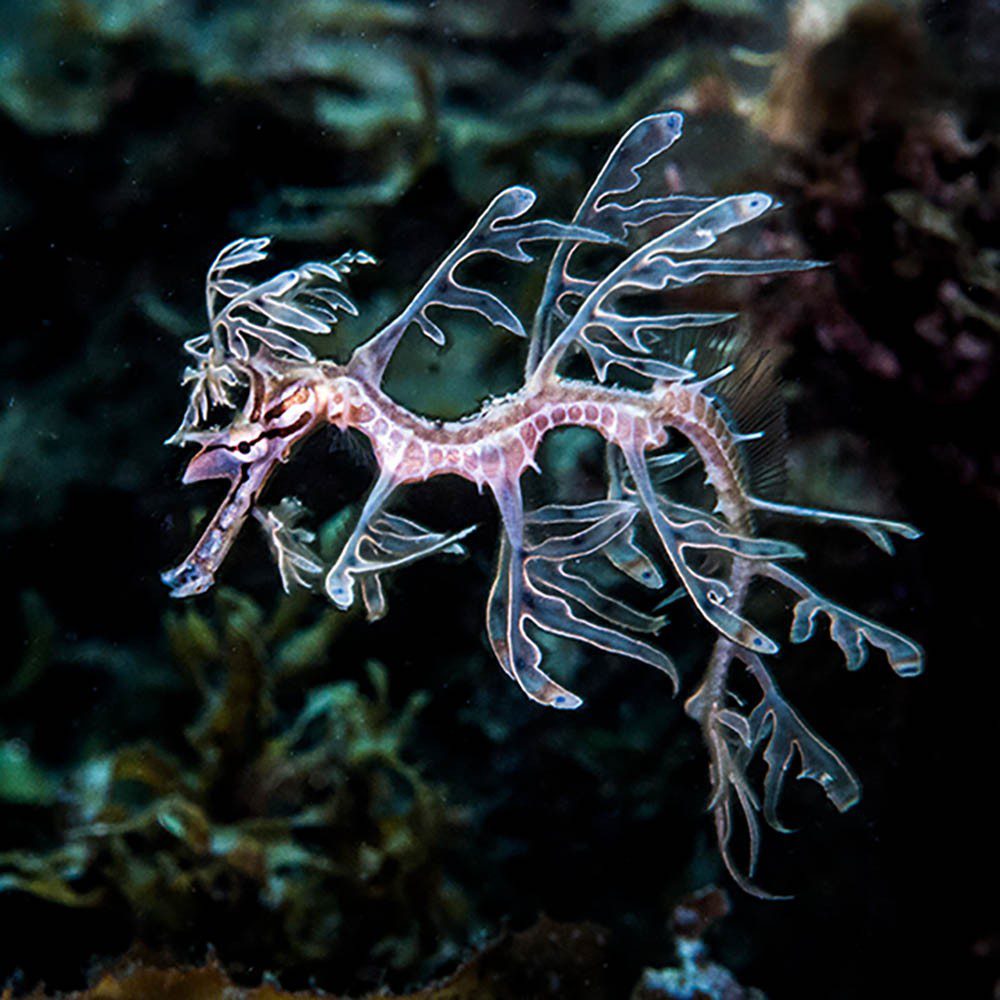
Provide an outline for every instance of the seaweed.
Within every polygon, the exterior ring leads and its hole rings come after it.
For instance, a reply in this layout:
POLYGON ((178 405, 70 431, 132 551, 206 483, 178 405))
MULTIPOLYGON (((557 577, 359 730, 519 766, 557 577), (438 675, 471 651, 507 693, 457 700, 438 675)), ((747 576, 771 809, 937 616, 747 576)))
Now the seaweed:
MULTIPOLYGON (((839 675, 836 644, 788 645, 780 692, 850 755, 867 788, 865 803, 834 823, 816 822, 822 787, 792 780, 777 820, 803 832, 785 840, 774 884, 798 887, 794 906, 766 906, 738 897, 713 949, 716 961, 778 995, 988 991, 995 986, 996 893, 988 884, 995 826, 975 763, 989 760, 996 687, 983 662, 995 615, 990 588, 967 585, 996 521, 996 79, 997 18, 989 3, 793 3, 741 5, 708 2, 314 3, 41 1, 7 5, 0 45, 0 213, 6 322, 0 344, 0 533, 5 621, 0 702, 1 852, 17 852, 26 878, 64 852, 54 902, 24 890, 0 893, 2 971, 15 995, 44 980, 51 989, 74 989, 147 930, 113 882, 130 871, 91 864, 92 882, 77 877, 79 802, 99 795, 111 759, 126 746, 150 746, 195 780, 202 759, 184 734, 206 711, 205 694, 167 649, 158 572, 184 543, 213 496, 175 489, 176 457, 158 445, 176 427, 176 368, 163 357, 204 328, 191 272, 236 234, 276 234, 276 268, 363 244, 381 260, 377 278, 360 268, 351 285, 364 316, 342 314, 336 337, 308 341, 317 357, 334 354, 367 323, 397 314, 421 269, 500 187, 533 179, 555 218, 569 219, 601 155, 630 122, 664 105, 684 109, 689 122, 682 164, 667 163, 655 177, 667 193, 771 190, 786 206, 730 245, 755 256, 827 259, 830 269, 691 296, 691 309, 740 312, 782 368, 791 435, 788 492, 813 506, 844 507, 852 497, 921 525, 927 541, 902 548, 903 571, 853 540, 791 527, 790 539, 818 555, 816 582, 893 624, 915 620, 939 668, 918 684, 894 685, 887 670, 839 675)), ((437 526, 481 525, 461 542, 471 558, 418 564, 386 592, 392 614, 374 626, 279 595, 257 528, 223 580, 296 624, 268 647, 266 743, 297 718, 312 689, 353 680, 362 699, 375 697, 362 665, 374 657, 390 670, 392 713, 422 690, 431 694, 401 752, 462 813, 447 873, 470 909, 420 950, 465 954, 505 920, 526 928, 541 909, 611 929, 607 995, 627 995, 640 967, 662 951, 670 900, 722 874, 701 816, 703 776, 696 740, 658 671, 593 668, 589 650, 537 637, 567 687, 588 694, 588 711, 554 721, 485 677, 481 610, 493 539, 490 508, 470 488, 415 489, 400 517, 437 526), (428 625, 441 600, 457 609, 447 630, 428 625)), ((235 918, 198 930, 157 911, 163 968, 199 967, 213 939, 228 980, 250 989, 269 968, 285 988, 367 992, 424 981, 441 968, 396 973, 330 934, 331 963, 308 961, 259 937, 272 918, 249 877, 235 918)), ((386 384, 412 410, 454 418, 517 386, 523 370, 506 336, 454 314, 442 352, 422 336, 404 339, 386 384)), ((326 554, 340 548, 371 461, 347 434, 333 435, 337 475, 311 471, 295 488, 305 507, 345 512, 316 533, 326 554)), ((584 432, 563 430, 538 461, 560 484, 552 503, 600 497, 605 458, 584 432)), ((679 601, 649 613, 671 619, 662 634, 682 678, 705 656, 697 621, 679 601)), ((608 590, 618 571, 644 573, 645 537, 624 531, 593 564, 593 581, 608 590)), ((543 275, 511 267, 501 294, 527 322, 543 275)), ((304 543, 302 517, 275 505, 262 529, 304 543)), ((761 594, 761 628, 782 639, 771 592, 761 594)), ((216 636, 222 626, 212 597, 196 608, 216 636)), ((218 691, 223 665, 205 654, 206 685, 218 691)), ((142 901, 154 912, 186 901, 172 896, 142 901)), ((287 582, 312 574, 289 557, 287 582)), ((162 830, 175 855, 189 849, 162 830)))
POLYGON ((303 657, 313 664, 328 658, 343 617, 328 613, 310 624, 303 620, 303 607, 287 598, 268 615, 245 594, 223 590, 210 618, 191 608, 165 616, 164 627, 175 662, 188 676, 197 703, 182 742, 172 750, 145 740, 86 757, 62 779, 42 773, 10 743, 0 757, 0 793, 8 802, 23 801, 28 789, 33 803, 54 810, 59 843, 47 851, 7 849, 0 857, 0 890, 109 915, 124 910, 138 935, 148 943, 169 942, 174 949, 216 943, 231 962, 241 958, 224 926, 252 918, 257 942, 278 966, 328 963, 360 947, 396 971, 412 972, 431 955, 449 957, 446 929, 467 916, 463 901, 441 867, 460 818, 438 785, 429 782, 407 757, 413 723, 425 699, 413 694, 401 708, 390 705, 386 670, 375 662, 367 665, 365 682, 341 681, 314 685, 289 705, 287 690, 303 657))

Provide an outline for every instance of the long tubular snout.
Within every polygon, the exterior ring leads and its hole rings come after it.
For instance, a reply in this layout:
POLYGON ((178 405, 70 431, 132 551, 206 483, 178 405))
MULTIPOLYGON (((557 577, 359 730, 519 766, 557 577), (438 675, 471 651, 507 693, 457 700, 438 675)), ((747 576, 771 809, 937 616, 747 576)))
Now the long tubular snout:
POLYGON ((201 450, 190 460, 181 480, 186 485, 196 482, 218 478, 227 478, 234 480, 238 477, 242 465, 227 447, 209 447, 201 450))
POLYGON ((210 589, 214 582, 213 573, 200 561, 192 553, 190 557, 176 567, 161 574, 161 580, 170 589, 170 596, 177 598, 185 598, 203 593, 210 589))
MULTIPOLYGON (((277 455, 272 455, 268 459, 251 464, 237 465, 232 484, 223 502, 186 559, 176 567, 163 573, 160 578, 170 590, 172 597, 181 598, 200 594, 211 588, 217 571, 252 510, 257 497, 278 462, 277 455)), ((192 465, 201 457, 197 455, 192 465)))
POLYGON ((161 574, 162 582, 170 589, 172 597, 183 598, 200 594, 210 589, 214 582, 214 576, 251 511, 255 491, 248 478, 244 476, 234 482, 215 515, 186 559, 176 567, 161 574))
POLYGON ((315 403, 314 394, 308 394, 305 400, 293 408, 285 405, 265 421, 200 437, 201 450, 191 459, 183 476, 184 484, 224 477, 232 483, 228 493, 187 558, 177 566, 163 573, 161 579, 176 599, 202 594, 213 586, 216 573, 276 466, 287 458, 290 448, 319 424, 313 408, 304 404, 315 403))

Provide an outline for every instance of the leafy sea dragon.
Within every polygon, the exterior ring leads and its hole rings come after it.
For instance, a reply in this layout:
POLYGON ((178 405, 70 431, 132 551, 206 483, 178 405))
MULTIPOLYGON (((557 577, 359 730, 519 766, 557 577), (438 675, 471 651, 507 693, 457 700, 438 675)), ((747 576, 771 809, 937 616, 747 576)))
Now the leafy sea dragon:
POLYGON ((502 524, 497 570, 486 608, 488 637, 499 664, 531 700, 555 708, 576 709, 582 701, 542 670, 543 653, 528 626, 649 664, 679 683, 671 658, 647 638, 666 622, 608 592, 596 577, 615 572, 648 589, 661 591, 668 571, 717 636, 703 680, 686 703, 686 713, 700 725, 710 756, 711 810, 723 859, 735 879, 750 892, 767 895, 753 884, 761 820, 782 831, 776 808, 785 776, 798 759, 799 776, 814 779, 840 811, 859 800, 860 786, 848 766, 785 701, 766 664, 779 645, 745 616, 753 581, 774 583, 794 596, 790 641, 806 642, 823 618, 852 671, 862 665, 871 646, 882 650, 897 675, 912 676, 922 671, 922 650, 908 638, 827 599, 787 567, 804 553, 794 545, 756 533, 760 518, 791 518, 857 529, 890 554, 893 535, 913 540, 919 532, 904 523, 779 503, 754 492, 754 455, 773 428, 744 426, 739 413, 762 413, 761 398, 775 395, 766 364, 750 363, 710 329, 735 318, 727 312, 636 312, 634 299, 662 301, 667 293, 716 276, 756 276, 814 268, 813 260, 733 259, 706 254, 722 235, 772 209, 773 199, 762 192, 721 197, 639 196, 643 170, 681 136, 682 115, 662 112, 639 120, 619 141, 569 223, 527 218, 536 194, 518 185, 500 192, 403 310, 354 351, 346 365, 317 359, 301 336, 328 334, 342 313, 358 314, 344 284, 351 270, 374 262, 363 251, 287 270, 258 284, 235 275, 266 258, 267 238, 240 239, 224 248, 209 269, 206 286, 209 332, 187 342, 190 403, 172 443, 198 445, 183 480, 228 479, 228 493, 186 560, 162 576, 176 598, 207 591, 234 540, 251 515, 262 525, 286 588, 319 584, 336 607, 347 610, 360 598, 371 620, 386 614, 385 574, 434 553, 459 552, 469 530, 437 533, 386 509, 399 487, 441 475, 459 475, 493 494, 502 524), (438 345, 446 341, 440 322, 450 311, 469 311, 521 338, 528 336, 518 316, 493 293, 461 279, 466 263, 488 255, 526 264, 537 243, 555 244, 530 336, 524 382, 518 391, 459 421, 442 423, 410 412, 382 391, 383 374, 403 334, 413 325, 438 345), (313 550, 298 502, 289 498, 270 508, 259 505, 267 480, 298 443, 326 425, 358 431, 370 441, 379 472, 355 526, 333 564, 325 567, 313 550), (591 502, 525 508, 521 483, 548 431, 567 425, 592 429, 605 441, 607 495, 591 502), (678 487, 689 469, 700 468, 715 504, 694 505, 678 487), (759 702, 748 709, 730 689, 735 668, 746 670, 759 688, 759 702), (749 849, 741 865, 730 848, 737 806, 748 831, 749 849), (568 355, 588 358, 595 379, 570 378, 559 372, 568 355), (619 262, 594 277, 580 259, 596 247, 619 262), (212 413, 235 407, 237 392, 246 400, 228 428, 203 429, 212 413), (747 767, 759 754, 765 766, 762 796, 750 785, 747 767), (641 227, 656 234, 628 253, 628 236, 641 227), (612 368, 627 370, 631 388, 608 382, 612 368))

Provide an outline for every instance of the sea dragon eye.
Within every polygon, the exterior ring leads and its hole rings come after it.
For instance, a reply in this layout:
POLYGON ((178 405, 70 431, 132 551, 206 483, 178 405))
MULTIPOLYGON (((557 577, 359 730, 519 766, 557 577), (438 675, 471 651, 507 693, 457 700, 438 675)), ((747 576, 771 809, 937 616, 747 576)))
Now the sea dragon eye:
POLYGON ((240 461, 246 463, 251 463, 256 461, 263 457, 267 452, 268 448, 268 438, 260 438, 250 441, 241 441, 229 450, 235 452, 240 461))

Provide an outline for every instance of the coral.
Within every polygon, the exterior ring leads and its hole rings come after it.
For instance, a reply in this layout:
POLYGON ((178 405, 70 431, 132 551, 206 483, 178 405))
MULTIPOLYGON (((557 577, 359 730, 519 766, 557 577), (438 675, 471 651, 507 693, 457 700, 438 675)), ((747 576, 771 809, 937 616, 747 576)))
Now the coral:
POLYGON ((672 922, 679 966, 661 969, 646 969, 632 994, 632 1000, 765 1000, 764 994, 755 988, 743 988, 727 968, 710 960, 703 937, 714 924, 726 917, 730 910, 729 900, 723 891, 710 886, 682 900, 673 911, 672 922))

